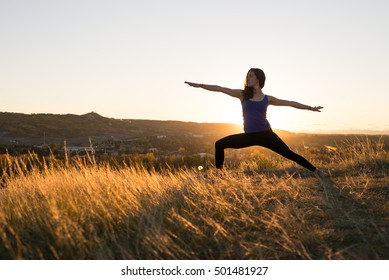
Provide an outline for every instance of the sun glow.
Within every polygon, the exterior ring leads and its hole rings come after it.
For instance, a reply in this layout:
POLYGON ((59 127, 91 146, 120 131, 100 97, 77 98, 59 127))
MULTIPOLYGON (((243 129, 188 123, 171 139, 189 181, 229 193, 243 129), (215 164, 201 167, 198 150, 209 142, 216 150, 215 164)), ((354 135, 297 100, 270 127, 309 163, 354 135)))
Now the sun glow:
POLYGON ((241 112, 239 115, 239 113, 237 114, 231 114, 228 116, 226 116, 226 123, 236 124, 238 125, 242 125, 243 127, 243 118, 241 112))
POLYGON ((269 121, 272 128, 277 129, 287 130, 289 131, 302 130, 303 128, 299 126, 299 122, 296 121, 293 112, 288 112, 283 109, 283 108, 277 107, 279 108, 271 108, 268 112, 267 117, 269 121))

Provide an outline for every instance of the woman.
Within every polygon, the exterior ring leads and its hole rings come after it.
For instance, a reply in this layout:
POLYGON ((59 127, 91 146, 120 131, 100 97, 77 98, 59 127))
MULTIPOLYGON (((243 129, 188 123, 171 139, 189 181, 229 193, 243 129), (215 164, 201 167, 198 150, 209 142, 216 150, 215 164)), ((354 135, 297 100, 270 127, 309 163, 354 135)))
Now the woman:
POLYGON ((233 97, 240 99, 243 111, 244 127, 244 133, 232 135, 226 137, 219 140, 215 143, 215 160, 217 169, 222 169, 224 161, 224 149, 231 148, 237 149, 257 145, 265 147, 295 162, 316 174, 320 179, 328 176, 325 172, 317 168, 303 157, 291 151, 287 145, 273 132, 269 123, 266 117, 266 113, 268 105, 283 106, 290 106, 294 108, 319 112, 323 107, 319 106, 315 107, 308 106, 297 102, 278 99, 272 96, 264 94, 262 90, 265 84, 265 74, 261 69, 253 68, 247 72, 244 90, 231 89, 215 85, 208 85, 189 82, 184 82, 193 87, 200 88, 210 91, 221 92, 233 97))

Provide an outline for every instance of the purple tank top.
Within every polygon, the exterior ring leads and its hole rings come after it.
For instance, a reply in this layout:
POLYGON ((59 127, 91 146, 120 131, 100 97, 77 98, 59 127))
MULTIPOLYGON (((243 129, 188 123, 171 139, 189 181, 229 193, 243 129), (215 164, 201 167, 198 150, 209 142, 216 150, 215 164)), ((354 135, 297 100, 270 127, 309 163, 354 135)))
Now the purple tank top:
POLYGON ((272 129, 266 117, 267 110, 268 104, 268 98, 266 94, 262 101, 253 101, 246 99, 242 101, 242 105, 244 124, 244 129, 245 133, 252 133, 266 131, 272 129))

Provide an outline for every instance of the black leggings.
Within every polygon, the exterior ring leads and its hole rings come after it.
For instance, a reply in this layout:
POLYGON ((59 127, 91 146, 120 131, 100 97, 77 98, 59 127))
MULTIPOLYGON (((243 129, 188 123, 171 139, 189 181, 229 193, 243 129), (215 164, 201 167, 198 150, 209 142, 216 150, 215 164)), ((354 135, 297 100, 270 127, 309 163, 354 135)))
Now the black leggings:
POLYGON ((215 155, 216 167, 220 169, 223 167, 224 157, 224 149, 230 148, 237 149, 243 148, 256 145, 265 147, 281 155, 286 158, 291 160, 313 172, 316 170, 316 167, 303 157, 293 152, 272 130, 262 132, 254 133, 244 133, 232 135, 226 137, 216 141, 215 146, 215 155))

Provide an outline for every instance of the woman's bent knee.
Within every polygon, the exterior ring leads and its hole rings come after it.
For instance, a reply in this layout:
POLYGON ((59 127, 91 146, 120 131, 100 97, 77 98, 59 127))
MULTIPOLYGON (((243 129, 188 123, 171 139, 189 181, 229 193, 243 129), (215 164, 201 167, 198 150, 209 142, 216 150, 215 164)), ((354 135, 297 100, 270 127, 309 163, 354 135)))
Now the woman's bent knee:
POLYGON ((222 140, 224 139, 220 139, 216 141, 215 144, 215 148, 218 149, 223 148, 224 145, 222 140))

